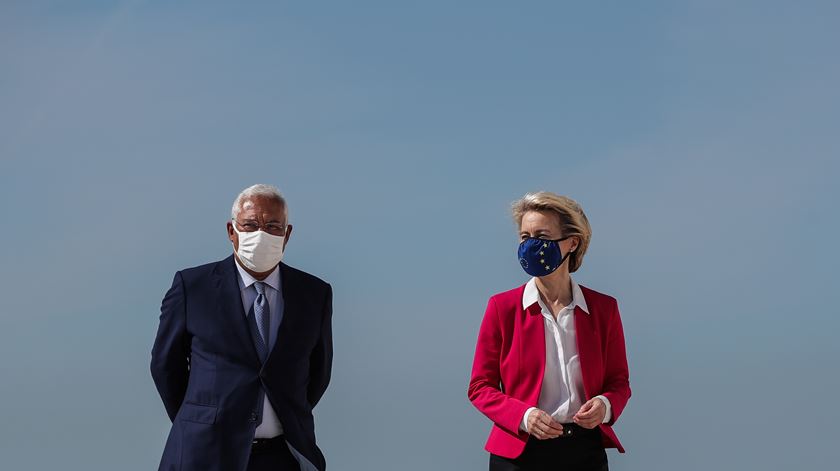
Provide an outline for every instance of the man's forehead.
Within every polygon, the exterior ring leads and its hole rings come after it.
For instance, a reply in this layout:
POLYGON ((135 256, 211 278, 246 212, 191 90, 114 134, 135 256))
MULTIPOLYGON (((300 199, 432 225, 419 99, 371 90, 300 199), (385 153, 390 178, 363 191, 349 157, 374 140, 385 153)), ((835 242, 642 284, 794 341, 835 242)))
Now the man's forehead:
POLYGON ((241 204, 241 209, 242 213, 255 214, 253 215, 269 213, 279 216, 284 216, 286 212, 284 204, 272 198, 267 198, 253 197, 244 199, 241 204))

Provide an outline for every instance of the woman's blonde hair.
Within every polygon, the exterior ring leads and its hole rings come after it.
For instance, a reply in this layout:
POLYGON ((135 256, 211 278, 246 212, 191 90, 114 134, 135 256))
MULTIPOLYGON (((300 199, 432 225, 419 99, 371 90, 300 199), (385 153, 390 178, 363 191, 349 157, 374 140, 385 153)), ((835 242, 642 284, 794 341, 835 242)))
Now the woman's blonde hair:
POLYGON ((575 236, 580 240, 576 250, 569 255, 569 272, 573 273, 580 268, 591 239, 591 227, 583 210, 577 202, 568 197, 545 191, 529 193, 512 204, 512 216, 518 227, 520 227, 524 214, 530 211, 551 212, 558 216, 562 237, 575 236))

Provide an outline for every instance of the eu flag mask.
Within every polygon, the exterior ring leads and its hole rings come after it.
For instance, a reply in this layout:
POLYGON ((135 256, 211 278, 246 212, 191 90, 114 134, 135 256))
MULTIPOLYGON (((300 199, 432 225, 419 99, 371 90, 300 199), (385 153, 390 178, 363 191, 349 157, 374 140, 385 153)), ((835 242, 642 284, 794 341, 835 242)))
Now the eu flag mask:
POLYGON ((566 253, 564 257, 561 251, 559 242, 567 239, 568 237, 552 240, 533 238, 528 238, 521 242, 518 249, 518 253, 519 261, 523 269, 531 276, 545 276, 555 271, 565 260, 571 252, 566 253))

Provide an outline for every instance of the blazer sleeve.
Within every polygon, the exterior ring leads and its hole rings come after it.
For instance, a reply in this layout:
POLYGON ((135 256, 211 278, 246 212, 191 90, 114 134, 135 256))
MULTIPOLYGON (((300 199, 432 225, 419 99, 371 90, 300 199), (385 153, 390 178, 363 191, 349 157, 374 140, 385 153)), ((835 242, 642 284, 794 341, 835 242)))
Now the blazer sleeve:
POLYGON ((530 405, 504 393, 501 382, 500 361, 503 337, 502 327, 494 298, 490 298, 479 332, 468 393, 469 399, 476 408, 501 428, 514 435, 528 435, 519 429, 524 415, 530 405))
POLYGON ((157 389, 170 419, 174 421, 185 396, 189 375, 190 340, 186 328, 186 309, 184 285, 181 273, 177 271, 171 287, 166 294, 162 302, 158 329, 151 355, 151 373, 157 389))
POLYGON ((617 302, 613 300, 612 316, 607 333, 605 358, 604 383, 602 395, 608 398, 611 405, 611 417, 607 425, 613 425, 621 414, 631 395, 631 391, 629 383, 629 374, 623 329, 617 302))
POLYGON ((322 313, 320 333, 319 339, 310 356, 310 360, 309 383, 307 389, 307 398, 311 407, 315 407, 325 392, 330 381, 333 355, 332 332, 332 288, 328 283, 322 313))

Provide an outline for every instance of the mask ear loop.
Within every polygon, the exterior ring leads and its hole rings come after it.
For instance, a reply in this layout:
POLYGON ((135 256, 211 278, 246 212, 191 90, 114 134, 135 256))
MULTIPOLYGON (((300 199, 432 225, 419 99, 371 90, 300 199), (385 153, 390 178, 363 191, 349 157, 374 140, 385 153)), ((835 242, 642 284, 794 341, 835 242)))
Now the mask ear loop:
POLYGON ((559 243, 562 241, 569 239, 572 236, 568 236, 563 238, 553 240, 557 245, 559 251, 560 249, 561 255, 561 259, 558 265, 558 268, 563 265, 563 264, 566 260, 566 259, 575 251, 571 250, 565 254, 567 255, 562 255, 562 251, 560 248, 559 243))

